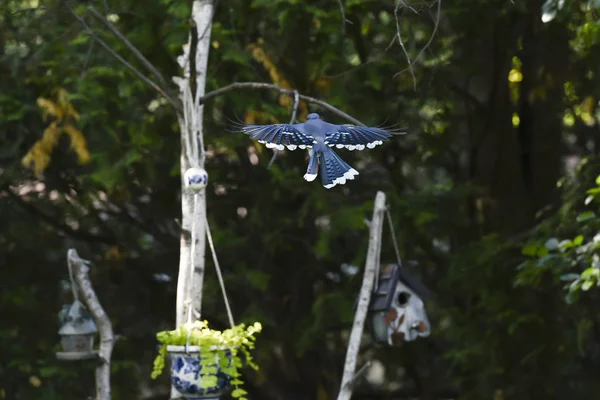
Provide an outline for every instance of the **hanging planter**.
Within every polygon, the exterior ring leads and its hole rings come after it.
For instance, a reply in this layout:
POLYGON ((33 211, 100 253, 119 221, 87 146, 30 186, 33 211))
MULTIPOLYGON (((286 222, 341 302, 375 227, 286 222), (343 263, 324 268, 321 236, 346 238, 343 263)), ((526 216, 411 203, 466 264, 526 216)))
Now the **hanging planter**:
POLYGON ((97 357, 97 351, 93 351, 94 337, 97 332, 97 329, 92 317, 79 300, 75 300, 72 305, 65 305, 59 314, 59 318, 61 325, 59 332, 61 338, 62 352, 57 352, 57 358, 67 360, 79 360, 93 358, 97 357))
POLYGON ((243 323, 222 331, 209 329, 207 321, 196 321, 191 323, 182 324, 176 330, 159 332, 156 337, 162 345, 154 362, 154 368, 152 374, 153 379, 157 378, 163 371, 165 363, 165 357, 170 354, 171 358, 171 383, 182 396, 188 399, 217 399, 234 387, 232 397, 244 400, 246 392, 242 387, 243 383, 239 370, 245 365, 258 369, 252 358, 250 352, 254 347, 255 334, 262 330, 262 326, 258 322, 247 328, 243 323))

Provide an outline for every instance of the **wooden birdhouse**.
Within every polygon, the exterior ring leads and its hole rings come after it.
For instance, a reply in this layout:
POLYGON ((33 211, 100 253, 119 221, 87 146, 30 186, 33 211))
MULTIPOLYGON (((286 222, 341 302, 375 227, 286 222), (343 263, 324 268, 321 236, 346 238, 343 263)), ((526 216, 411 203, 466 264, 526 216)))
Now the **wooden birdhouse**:
POLYGON ((97 351, 93 351, 94 337, 97 332, 96 326, 92 317, 80 301, 76 300, 70 305, 65 305, 59 314, 59 318, 61 325, 59 332, 63 352, 57 352, 57 358, 61 359, 78 360, 96 357, 97 351))
POLYGON ((381 266, 369 307, 368 323, 374 340, 379 343, 385 343, 392 346, 398 346, 405 341, 414 341, 418 336, 425 337, 430 334, 430 324, 424 308, 424 302, 429 296, 429 290, 407 272, 406 268, 396 264, 386 264, 381 266))

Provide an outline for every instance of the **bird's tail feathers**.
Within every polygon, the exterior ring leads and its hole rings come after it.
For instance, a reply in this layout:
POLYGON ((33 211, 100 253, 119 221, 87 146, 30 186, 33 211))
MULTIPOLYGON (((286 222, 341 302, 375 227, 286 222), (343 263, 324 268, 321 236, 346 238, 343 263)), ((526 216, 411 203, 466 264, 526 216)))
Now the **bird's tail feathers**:
POLYGON ((321 173, 322 183, 325 188, 329 189, 338 184, 342 185, 346 183, 347 180, 353 180, 359 173, 353 168, 345 162, 330 148, 326 148, 320 155, 321 167, 321 173))
POLYGON ((314 151, 311 151, 310 154, 309 162, 307 170, 305 175, 304 176, 305 180, 310 182, 316 179, 318 171, 318 153, 314 151))

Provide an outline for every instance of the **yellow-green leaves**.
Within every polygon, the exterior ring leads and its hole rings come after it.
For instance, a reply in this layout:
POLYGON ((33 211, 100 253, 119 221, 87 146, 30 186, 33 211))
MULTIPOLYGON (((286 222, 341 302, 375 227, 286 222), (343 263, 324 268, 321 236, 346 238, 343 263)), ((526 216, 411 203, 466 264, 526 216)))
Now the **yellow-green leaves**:
POLYGON ((23 165, 32 168, 37 175, 40 176, 50 163, 52 152, 57 145, 62 135, 68 135, 71 140, 71 147, 75 152, 79 162, 83 164, 89 162, 90 158, 86 140, 83 134, 76 126, 80 118, 79 114, 75 109, 68 97, 68 92, 62 88, 59 89, 55 100, 53 100, 41 97, 37 99, 37 105, 42 111, 44 120, 48 120, 49 116, 52 120, 44 131, 41 139, 36 142, 22 159, 23 165))
POLYGON ((161 374, 165 364, 164 359, 167 353, 166 345, 190 345, 199 347, 199 353, 203 388, 217 385, 217 374, 219 370, 233 378, 231 384, 236 386, 231 396, 244 400, 247 392, 239 387, 243 384, 239 370, 244 364, 238 353, 243 352, 245 364, 256 370, 259 366, 254 363, 250 350, 254 349, 255 334, 262 332, 262 326, 258 321, 247 327, 243 323, 222 331, 214 330, 209 327, 207 321, 198 320, 190 323, 184 323, 174 330, 157 332, 157 339, 162 345, 154 362, 154 368, 151 376, 154 380, 161 374))

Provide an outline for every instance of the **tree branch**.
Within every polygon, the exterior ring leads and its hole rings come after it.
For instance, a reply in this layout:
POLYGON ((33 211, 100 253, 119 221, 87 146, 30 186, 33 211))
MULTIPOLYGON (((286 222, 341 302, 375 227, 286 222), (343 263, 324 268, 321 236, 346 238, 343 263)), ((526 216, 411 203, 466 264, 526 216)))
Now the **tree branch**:
POLYGON ((343 4, 343 0, 338 0, 338 5, 339 5, 342 18, 342 33, 345 33, 345 23, 348 22, 349 22, 346 18, 345 9, 343 4))
MULTIPOLYGON (((294 99, 293 110, 292 115, 290 120, 290 124, 294 124, 297 114, 299 103, 299 93, 296 91, 294 91, 294 99)), ((273 148, 273 155, 266 169, 270 169, 277 158, 279 152, 280 151, 275 148, 274 150, 273 148)))
POLYGON ((181 107, 177 100, 174 99, 166 93, 163 89, 140 72, 128 62, 114 51, 112 48, 96 35, 86 22, 70 7, 65 2, 65 5, 69 11, 82 26, 91 38, 96 41, 110 53, 114 57, 134 73, 135 75, 154 89, 167 99, 177 110, 181 110, 181 107))
POLYGON ((75 249, 69 249, 67 255, 67 260, 71 267, 76 281, 85 303, 97 326, 100 337, 100 343, 99 354, 100 364, 96 369, 96 400, 111 400, 110 373, 110 361, 115 339, 111 322, 101 305, 92 287, 88 272, 87 261, 80 258, 75 249))
MULTIPOLYGON (((256 82, 237 82, 212 91, 203 96, 199 99, 199 103, 203 104, 208 101, 229 91, 240 89, 267 89, 277 91, 282 94, 290 96, 294 96, 295 91, 292 89, 288 89, 272 84, 256 82)), ((299 98, 313 104, 318 105, 327 110, 356 125, 365 126, 363 123, 335 107, 321 100, 305 95, 299 94, 299 98)))
MULTIPOLYGON (((398 7, 402 5, 406 6, 414 12, 416 12, 413 8, 407 5, 402 1, 396 7, 394 11, 394 15, 396 18, 396 36, 404 54, 408 63, 408 67, 399 72, 394 75, 394 78, 406 71, 410 71, 413 79, 413 87, 416 92, 417 88, 417 84, 414 72, 413 65, 420 60, 424 52, 428 49, 436 34, 439 26, 442 13, 442 0, 436 0, 437 6, 437 16, 434 21, 433 31, 427 42, 419 52, 413 61, 411 61, 405 48, 400 35, 400 26, 398 20, 398 7)), ((393 39, 391 45, 393 44, 393 39)))
POLYGON ((93 6, 89 6, 88 8, 90 12, 104 24, 140 61, 160 82, 162 84, 163 88, 168 86, 168 84, 160 73, 148 59, 121 33, 117 27, 96 10, 93 6))
POLYGON ((77 231, 67 225, 63 224, 40 210, 36 207, 24 200, 10 189, 5 186, 2 189, 12 198, 16 201, 21 208, 36 217, 45 222, 52 227, 75 239, 88 241, 91 242, 98 242, 110 245, 116 244, 116 240, 114 238, 106 236, 94 235, 90 233, 81 231, 77 231))
POLYGON ((348 345, 340 390, 337 400, 350 400, 352 394, 353 386, 352 382, 356 379, 355 371, 360 344, 365 322, 367 315, 377 271, 380 261, 381 243, 386 197, 383 192, 378 191, 376 196, 370 229, 368 250, 366 259, 364 275, 353 324, 348 345))
MULTIPOLYGON (((115 52, 111 47, 98 37, 81 16, 80 16, 65 3, 65 5, 69 11, 82 26, 91 38, 97 42, 103 47, 114 57, 129 69, 137 76, 167 99, 173 105, 177 111, 183 111, 180 102, 169 95, 164 88, 158 85, 144 75, 122 57, 115 52)), ((89 5, 88 10, 106 26, 142 63, 165 87, 166 85, 165 81, 160 73, 154 66, 117 28, 93 7, 89 5)), ((282 95, 294 96, 295 91, 291 89, 286 89, 276 85, 272 84, 256 82, 243 82, 241 83, 234 83, 208 93, 199 99, 199 104, 203 104, 207 101, 222 94, 233 90, 246 88, 257 89, 268 89, 280 92, 282 95)), ((313 104, 315 104, 341 117, 355 125, 364 126, 363 123, 335 107, 321 100, 308 96, 300 94, 299 98, 313 104)))

